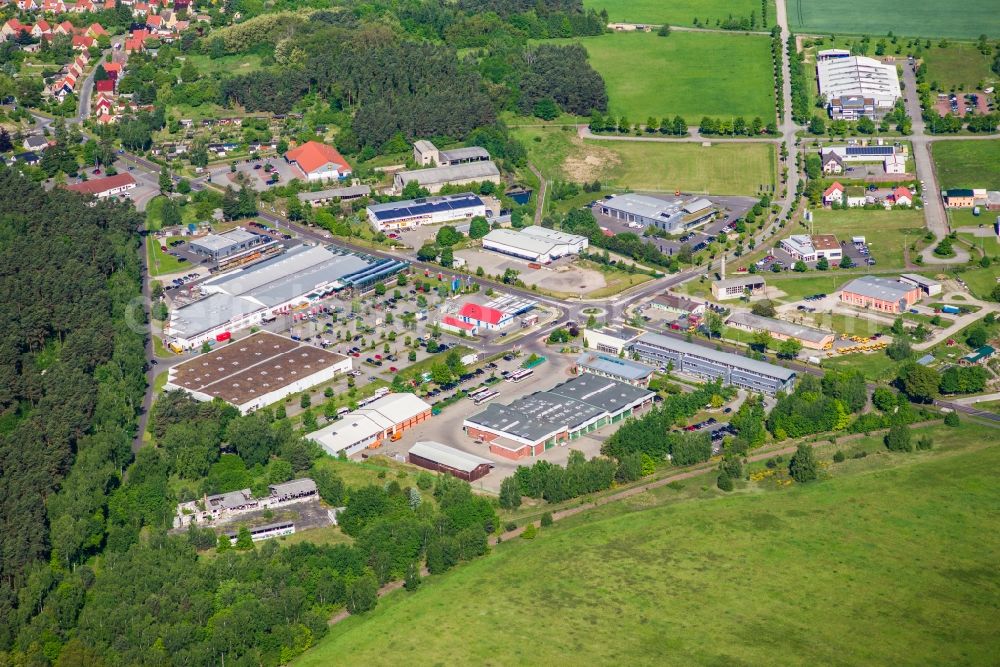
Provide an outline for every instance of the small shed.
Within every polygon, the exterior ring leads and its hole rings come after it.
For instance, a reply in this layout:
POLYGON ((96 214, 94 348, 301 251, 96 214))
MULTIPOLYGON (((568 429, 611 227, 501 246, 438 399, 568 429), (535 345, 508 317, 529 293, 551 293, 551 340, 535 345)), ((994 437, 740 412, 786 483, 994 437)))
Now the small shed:
POLYGON ((438 472, 444 472, 467 481, 474 481, 483 477, 494 467, 492 462, 486 459, 434 441, 417 441, 408 453, 408 463, 438 472))

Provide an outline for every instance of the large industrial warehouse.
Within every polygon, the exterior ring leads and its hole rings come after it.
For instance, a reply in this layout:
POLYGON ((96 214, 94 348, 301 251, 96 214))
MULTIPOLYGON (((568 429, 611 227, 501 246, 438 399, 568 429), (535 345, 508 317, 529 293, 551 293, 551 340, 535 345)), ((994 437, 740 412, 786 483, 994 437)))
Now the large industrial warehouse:
POLYGON ((896 66, 885 64, 875 59, 861 56, 822 60, 816 64, 819 94, 826 99, 831 116, 836 119, 855 120, 863 116, 874 120, 892 109, 901 95, 901 91, 896 66))
POLYGON ((605 216, 631 223, 637 223, 644 228, 651 226, 670 233, 684 231, 701 225, 711 220, 716 212, 715 205, 708 199, 697 197, 669 201, 655 197, 631 193, 627 193, 600 200, 595 205, 596 211, 605 216))
POLYGON ((358 453, 367 448, 378 448, 384 440, 430 418, 432 410, 431 406, 412 393, 391 393, 349 413, 323 429, 310 434, 310 438, 317 441, 329 454, 335 456, 343 452, 348 456, 358 453))
POLYGON ((389 278, 409 266, 406 262, 389 259, 379 259, 332 246, 303 246, 295 247, 284 254, 249 267, 213 277, 199 286, 205 298, 173 310, 164 331, 168 341, 186 349, 191 349, 225 334, 261 323, 264 318, 306 307, 327 296, 345 289, 365 290, 379 281, 389 278))
POLYGON ((508 229, 494 229, 483 238, 483 248, 535 262, 546 264, 561 257, 569 255, 578 255, 589 247, 589 241, 586 237, 532 225, 519 231, 508 229))
POLYGON ((544 391, 521 398, 508 405, 492 403, 483 411, 466 419, 462 425, 468 435, 489 444, 490 453, 510 459, 536 456, 553 446, 571 441, 611 423, 616 423, 632 415, 635 410, 653 404, 654 392, 611 379, 587 373, 544 391))
POLYGON ((725 384, 761 392, 772 395, 780 391, 792 390, 796 376, 794 371, 771 364, 730 353, 719 351, 655 333, 646 333, 632 343, 631 349, 642 360, 660 367, 666 367, 670 362, 677 371, 713 380, 721 378, 725 384))
POLYGON ((459 186, 474 183, 488 182, 499 184, 501 180, 498 168, 491 160, 452 164, 443 166, 397 172, 394 178, 394 190, 401 194, 407 183, 414 182, 431 193, 437 193, 446 185, 452 185, 459 186))
POLYGON ((477 216, 486 217, 486 206, 478 196, 470 193, 432 197, 370 205, 366 209, 369 222, 375 230, 383 232, 417 227, 421 225, 451 222, 466 222, 477 216))
POLYGON ((351 358, 313 346, 302 344, 268 332, 259 332, 247 338, 233 341, 169 369, 165 390, 181 389, 199 400, 208 401, 218 398, 236 407, 244 414, 277 402, 288 396, 332 379, 335 375, 351 372, 351 358))

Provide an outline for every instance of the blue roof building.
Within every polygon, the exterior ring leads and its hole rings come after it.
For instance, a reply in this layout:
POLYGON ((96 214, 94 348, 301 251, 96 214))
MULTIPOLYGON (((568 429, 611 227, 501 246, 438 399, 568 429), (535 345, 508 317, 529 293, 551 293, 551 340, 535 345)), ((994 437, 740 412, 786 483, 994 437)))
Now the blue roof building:
POLYGON ((648 387, 653 372, 653 368, 645 364, 605 353, 584 351, 576 360, 576 367, 578 372, 591 374, 612 379, 639 387, 648 387))

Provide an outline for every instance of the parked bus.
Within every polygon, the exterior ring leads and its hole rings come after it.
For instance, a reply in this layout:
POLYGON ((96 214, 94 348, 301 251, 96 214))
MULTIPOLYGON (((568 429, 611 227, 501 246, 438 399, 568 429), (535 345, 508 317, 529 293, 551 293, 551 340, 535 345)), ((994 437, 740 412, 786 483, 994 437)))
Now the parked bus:
POLYGON ((467 397, 474 399, 481 395, 490 391, 490 388, 486 386, 483 386, 479 388, 468 392, 467 397))
POLYGON ((522 369, 515 372, 508 377, 507 380, 514 383, 517 383, 526 378, 532 375, 534 371, 530 369, 522 369))
POLYGON ((494 398, 499 395, 499 391, 491 391, 484 394, 477 396, 474 400, 474 405, 479 405, 494 398))

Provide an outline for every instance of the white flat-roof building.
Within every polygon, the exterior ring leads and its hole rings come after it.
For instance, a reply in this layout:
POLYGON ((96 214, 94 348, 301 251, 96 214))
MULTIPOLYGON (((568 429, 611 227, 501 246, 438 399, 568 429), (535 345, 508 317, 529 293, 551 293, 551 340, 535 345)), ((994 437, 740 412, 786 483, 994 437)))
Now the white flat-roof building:
POLYGON ((835 118, 856 119, 865 116, 874 120, 892 109, 902 94, 895 66, 883 63, 875 59, 861 56, 829 58, 816 63, 819 94, 826 98, 831 115, 835 118))
POLYGON ((369 222, 376 231, 388 231, 412 228, 427 224, 466 222, 474 217, 486 217, 486 206, 480 197, 471 193, 432 197, 370 205, 366 209, 369 222))
POLYGON ((407 264, 399 260, 379 259, 331 246, 303 246, 293 248, 284 254, 248 267, 221 274, 207 280, 199 286, 204 298, 173 310, 164 331, 169 341, 189 350, 223 334, 260 324, 265 317, 305 308, 327 296, 344 289, 362 290, 406 268, 407 264))
POLYGON ((606 326, 600 329, 593 329, 587 328, 583 330, 584 340, 589 348, 605 353, 622 354, 629 344, 638 338, 643 332, 639 329, 623 326, 606 326))
POLYGON ((651 226, 670 233, 679 232, 699 226, 711 220, 716 210, 712 202, 702 197, 668 200, 650 196, 631 193, 627 193, 599 200, 594 205, 594 210, 602 215, 627 222, 637 224, 643 228, 651 226))
POLYGON ((743 297, 749 290, 750 296, 760 295, 764 293, 766 286, 764 278, 753 275, 746 276, 714 281, 711 287, 713 296, 718 300, 723 300, 743 297))
POLYGON ((507 229, 498 229, 490 231, 483 239, 483 248, 510 255, 538 263, 548 263, 553 260, 568 255, 576 255, 590 247, 587 237, 554 230, 538 226, 530 226, 518 231, 507 229))
POLYGON ((308 436, 316 441, 331 455, 335 456, 343 451, 349 456, 368 448, 378 448, 383 440, 425 420, 431 416, 431 406, 412 393, 392 393, 344 415, 341 419, 308 436))

